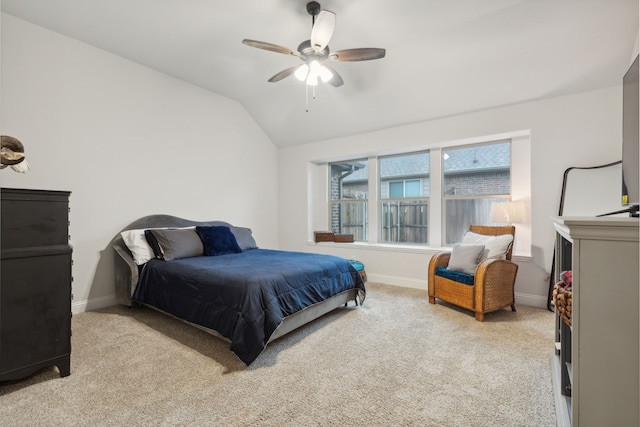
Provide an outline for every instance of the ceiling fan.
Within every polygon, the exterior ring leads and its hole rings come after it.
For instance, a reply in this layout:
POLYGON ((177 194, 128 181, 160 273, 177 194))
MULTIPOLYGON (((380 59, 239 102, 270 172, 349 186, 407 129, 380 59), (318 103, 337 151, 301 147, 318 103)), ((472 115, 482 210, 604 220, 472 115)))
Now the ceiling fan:
POLYGON ((296 56, 302 60, 303 64, 290 67, 279 72, 270 78, 268 82, 277 82, 293 74, 300 80, 306 82, 307 86, 316 86, 319 79, 338 88, 344 83, 337 71, 327 64, 327 61, 337 61, 344 62, 373 60, 385 57, 386 49, 376 48, 359 48, 342 50, 331 52, 328 45, 334 31, 336 19, 335 13, 321 9, 320 3, 312 1, 307 4, 307 11, 312 17, 312 27, 310 39, 301 42, 296 51, 275 44, 248 39, 244 39, 242 43, 249 46, 284 54, 296 56))

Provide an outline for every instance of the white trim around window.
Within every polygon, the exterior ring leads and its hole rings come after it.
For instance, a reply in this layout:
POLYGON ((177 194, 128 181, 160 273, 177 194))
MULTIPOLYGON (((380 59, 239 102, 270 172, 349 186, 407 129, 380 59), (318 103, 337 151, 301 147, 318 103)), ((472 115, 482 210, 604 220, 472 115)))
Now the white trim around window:
POLYGON ((511 140, 511 200, 525 202, 527 222, 515 224, 517 230, 514 255, 531 256, 531 246, 530 204, 531 196, 531 140, 529 131, 518 131, 503 134, 453 141, 448 141, 433 145, 383 151, 364 156, 355 154, 347 157, 320 159, 308 164, 308 200, 309 204, 308 239, 313 242, 313 230, 328 230, 329 222, 328 211, 329 190, 328 186, 329 180, 328 163, 367 157, 369 161, 368 228, 368 242, 357 242, 352 245, 378 246, 382 248, 396 247, 400 250, 422 251, 429 253, 443 247, 442 236, 441 217, 443 210, 441 194, 442 194, 442 165, 441 158, 443 148, 505 140, 511 140), (380 202, 379 191, 373 191, 373 185, 378 185, 378 156, 415 152, 430 150, 430 201, 429 205, 430 241, 428 245, 415 245, 379 243, 379 206, 380 202))

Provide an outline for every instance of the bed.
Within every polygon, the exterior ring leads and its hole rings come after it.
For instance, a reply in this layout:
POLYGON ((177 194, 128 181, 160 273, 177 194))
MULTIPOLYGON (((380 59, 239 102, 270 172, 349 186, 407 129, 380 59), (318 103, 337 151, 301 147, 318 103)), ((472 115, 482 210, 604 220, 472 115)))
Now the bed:
POLYGON ((303 325, 353 300, 356 307, 364 301, 366 290, 362 277, 347 260, 335 256, 298 252, 281 251, 258 248, 249 228, 237 227, 222 221, 198 222, 167 215, 151 215, 133 222, 114 238, 116 292, 118 303, 130 306, 139 304, 150 307, 187 322, 229 342, 231 350, 247 365, 253 362, 270 342, 303 325))

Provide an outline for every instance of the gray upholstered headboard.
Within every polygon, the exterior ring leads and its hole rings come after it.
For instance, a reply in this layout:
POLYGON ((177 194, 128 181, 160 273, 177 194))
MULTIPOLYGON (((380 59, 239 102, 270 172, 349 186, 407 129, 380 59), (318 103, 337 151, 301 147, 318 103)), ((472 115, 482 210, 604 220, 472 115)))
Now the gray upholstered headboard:
MULTIPOLYGON (((113 246, 117 256, 114 257, 117 302, 128 306, 132 306, 132 297, 138 282, 139 267, 135 263, 131 253, 125 244, 119 232, 115 237, 113 241, 113 246)), ((168 215, 149 215, 141 218, 133 222, 120 231, 140 229, 158 228, 165 227, 179 227, 200 226, 221 225, 231 227, 231 224, 221 221, 207 221, 203 222, 190 220, 168 215)))

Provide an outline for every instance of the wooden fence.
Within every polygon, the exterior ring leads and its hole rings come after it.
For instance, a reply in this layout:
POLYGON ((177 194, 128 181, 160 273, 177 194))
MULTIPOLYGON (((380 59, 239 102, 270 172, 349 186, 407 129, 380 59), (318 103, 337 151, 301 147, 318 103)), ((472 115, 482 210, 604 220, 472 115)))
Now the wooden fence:
POLYGON ((426 202, 406 201, 394 201, 392 202, 383 202, 382 207, 382 230, 381 241, 386 242, 423 243, 428 243, 428 205, 426 202))
POLYGON ((462 241, 463 236, 472 224, 487 225, 492 225, 490 215, 492 202, 497 201, 505 201, 505 198, 486 198, 464 199, 446 199, 446 226, 444 244, 451 245, 462 241))
MULTIPOLYGON (((429 242, 428 238, 429 226, 428 205, 427 201, 391 201, 382 203, 381 221, 382 225, 380 242, 412 243, 425 244, 429 242)), ((481 224, 488 225, 492 224, 490 219, 491 203, 495 201, 504 201, 505 198, 491 198, 470 199, 458 198, 445 200, 446 206, 446 222, 444 244, 449 245, 461 241, 464 234, 471 224, 481 224)), ((368 221, 367 214, 367 202, 350 202, 332 204, 332 232, 346 234, 353 234, 356 241, 366 241, 368 221)))
POLYGON ((367 208, 368 204, 365 202, 357 202, 355 203, 341 203, 332 205, 332 231, 336 233, 345 234, 353 234, 356 241, 365 241, 367 238, 366 232, 367 228, 367 208))

